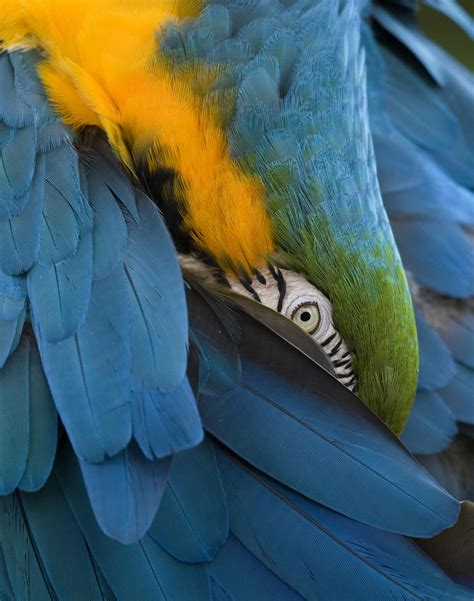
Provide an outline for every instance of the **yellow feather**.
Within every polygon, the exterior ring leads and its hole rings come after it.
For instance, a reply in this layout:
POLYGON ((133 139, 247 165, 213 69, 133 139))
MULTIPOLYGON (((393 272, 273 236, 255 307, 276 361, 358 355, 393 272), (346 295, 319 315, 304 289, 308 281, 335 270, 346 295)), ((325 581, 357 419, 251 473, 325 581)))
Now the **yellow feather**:
POLYGON ((75 129, 94 124, 104 129, 115 152, 132 174, 143 163, 152 171, 162 168, 172 169, 176 173, 174 194, 182 206, 185 223, 198 247, 209 253, 227 270, 251 269, 262 263, 274 250, 269 218, 266 213, 264 187, 258 178, 244 173, 232 160, 223 131, 211 107, 203 108, 199 90, 206 89, 219 73, 219 69, 193 69, 173 74, 167 64, 156 57, 156 33, 170 21, 197 15, 200 3, 187 1, 125 0, 11 0, 2 0, 0 11, 0 36, 2 49, 38 47, 47 57, 38 70, 51 100, 65 122, 75 129))

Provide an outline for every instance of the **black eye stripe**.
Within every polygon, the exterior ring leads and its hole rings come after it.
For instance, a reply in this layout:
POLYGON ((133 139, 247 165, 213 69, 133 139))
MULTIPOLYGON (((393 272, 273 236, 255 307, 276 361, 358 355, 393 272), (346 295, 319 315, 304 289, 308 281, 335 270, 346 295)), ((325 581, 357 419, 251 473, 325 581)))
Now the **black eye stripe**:
POLYGON ((336 361, 333 362, 334 367, 339 368, 350 365, 351 361, 350 357, 349 359, 347 359, 336 361))
POLYGON ((279 298, 277 308, 278 312, 281 312, 283 306, 283 302, 285 297, 287 288, 285 279, 282 272, 278 268, 277 278, 277 282, 279 293, 279 298))
POLYGON ((259 270, 255 269, 254 274, 255 272, 255 276, 259 283, 263 284, 261 285, 265 285, 267 284, 267 280, 259 270))
POLYGON ((334 332, 334 333, 327 338, 327 339, 322 342, 321 341, 321 346, 324 347, 325 347, 332 342, 337 335, 337 332, 334 332))
POLYGON ((261 303, 261 299, 257 292, 256 291, 252 286, 249 280, 241 277, 240 281, 241 285, 248 291, 251 293, 256 301, 261 303))
POLYGON ((341 347, 342 345, 342 338, 340 338, 338 342, 331 351, 331 352, 328 353, 329 357, 331 357, 335 356, 341 347))

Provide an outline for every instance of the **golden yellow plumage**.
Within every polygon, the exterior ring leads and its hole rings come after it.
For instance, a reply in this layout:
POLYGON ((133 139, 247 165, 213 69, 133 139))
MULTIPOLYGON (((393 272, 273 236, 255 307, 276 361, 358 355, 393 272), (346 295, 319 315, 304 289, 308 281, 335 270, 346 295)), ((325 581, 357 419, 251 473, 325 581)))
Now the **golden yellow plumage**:
POLYGON ((225 270, 251 269, 262 263, 273 250, 270 222, 265 209, 263 183, 256 177, 244 173, 230 157, 225 136, 211 110, 205 108, 191 89, 189 72, 178 75, 171 73, 167 64, 156 56, 156 31, 171 21, 198 14, 199 3, 186 1, 118 0, 68 0, 3 0, 0 10, 0 34, 3 50, 38 48, 46 55, 39 72, 51 100, 65 122, 75 129, 94 124, 104 129, 116 153, 132 174, 138 165, 146 163, 151 171, 161 168, 171 169, 177 173, 174 193, 184 207, 184 221, 198 247, 211 254, 225 270))

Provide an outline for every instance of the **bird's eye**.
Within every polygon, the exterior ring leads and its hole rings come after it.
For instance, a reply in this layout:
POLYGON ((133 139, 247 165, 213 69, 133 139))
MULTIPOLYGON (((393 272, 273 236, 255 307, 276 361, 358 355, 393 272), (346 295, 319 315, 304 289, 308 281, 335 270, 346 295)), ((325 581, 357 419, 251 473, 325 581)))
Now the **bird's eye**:
POLYGON ((296 308, 292 313, 291 318, 294 322, 297 325, 306 332, 311 335, 315 333, 319 326, 321 321, 321 317, 318 305, 317 303, 304 303, 296 308))

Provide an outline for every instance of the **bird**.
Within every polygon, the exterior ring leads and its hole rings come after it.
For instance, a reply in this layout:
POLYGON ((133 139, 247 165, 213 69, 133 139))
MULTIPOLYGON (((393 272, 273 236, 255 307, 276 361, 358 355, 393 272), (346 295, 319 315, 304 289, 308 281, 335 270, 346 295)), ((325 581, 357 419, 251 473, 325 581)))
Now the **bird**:
MULTIPOLYGON (((369 2, 362 0, 220 0, 215 2, 130 0, 4 0, 0 10, 0 599, 6 600, 214 601, 416 599, 473 599, 472 410, 472 280, 472 154, 468 111, 470 74, 418 30, 415 1, 369 2)), ((472 23, 456 2, 428 2, 468 31, 472 23)))

